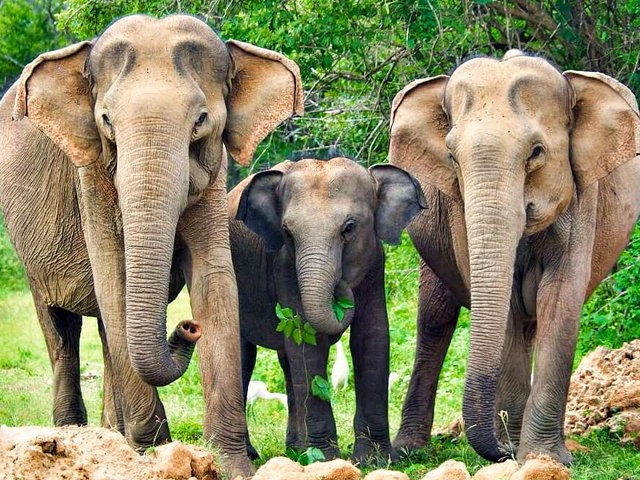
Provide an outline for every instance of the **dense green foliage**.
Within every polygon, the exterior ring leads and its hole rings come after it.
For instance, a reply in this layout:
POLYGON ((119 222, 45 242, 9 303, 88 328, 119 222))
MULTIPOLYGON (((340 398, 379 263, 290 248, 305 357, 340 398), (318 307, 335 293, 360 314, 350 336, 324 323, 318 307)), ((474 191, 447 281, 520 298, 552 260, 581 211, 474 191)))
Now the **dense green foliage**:
POLYGON ((3 89, 3 85, 11 81, 19 75, 25 65, 40 53, 57 48, 69 42, 57 29, 55 23, 55 15, 60 9, 62 2, 57 0, 9 0, 0 2, 0 93, 3 89))

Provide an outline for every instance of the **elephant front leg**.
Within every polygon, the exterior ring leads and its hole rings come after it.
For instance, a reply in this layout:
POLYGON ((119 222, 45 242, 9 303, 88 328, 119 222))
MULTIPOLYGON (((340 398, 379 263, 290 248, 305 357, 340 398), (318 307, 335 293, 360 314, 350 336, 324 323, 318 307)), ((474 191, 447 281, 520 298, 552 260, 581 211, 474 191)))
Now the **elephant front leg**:
POLYGON ((125 435, 124 421, 123 417, 121 400, 122 396, 116 376, 114 374, 111 356, 109 352, 105 327, 101 318, 97 318, 98 329, 102 344, 104 368, 103 379, 103 406, 101 422, 103 427, 117 430, 123 435, 125 435))
POLYGON ((330 402, 317 397, 312 393, 312 383, 315 376, 319 376, 326 379, 329 348, 329 341, 326 335, 317 334, 317 346, 305 344, 298 346, 289 338, 285 338, 285 350, 291 376, 294 406, 293 420, 298 417, 302 425, 296 425, 302 448, 315 447, 322 450, 327 460, 331 460, 340 456, 335 422, 330 402))
POLYGON ((230 478, 252 476, 255 470, 247 455, 246 438, 247 431, 243 397, 241 365, 238 295, 229 242, 227 203, 223 177, 215 187, 208 188, 201 200, 186 211, 181 218, 178 227, 179 234, 186 248, 182 264, 190 295, 193 318, 200 324, 202 335, 198 343, 200 369, 205 402, 204 434, 223 454, 223 465, 230 478))
POLYGON ((356 411, 354 421, 355 440, 353 458, 362 464, 386 464, 391 460, 397 460, 397 454, 391 444, 389 434, 388 411, 389 343, 389 327, 387 318, 384 285, 384 267, 382 259, 376 271, 355 289, 355 313, 350 334, 350 347, 354 370, 354 378, 356 397, 356 411))
MULTIPOLYGON (((257 352, 257 346, 251 343, 242 337, 241 342, 242 379, 243 383, 243 396, 245 404, 245 412, 246 410, 246 404, 249 384, 251 380, 252 374, 255 367, 257 352)), ((251 443, 249 433, 247 427, 246 438, 246 443, 248 455, 250 459, 254 460, 259 458, 259 455, 257 451, 251 443)))
POLYGON ((524 411, 531 389, 531 373, 532 343, 535 336, 535 323, 531 321, 525 322, 521 320, 515 322, 511 312, 505 343, 501 372, 496 400, 496 421, 501 442, 515 452, 519 443, 524 411))
POLYGON ((420 264, 420 282, 417 325, 417 338, 415 362, 408 390, 403 404, 401 427, 392 445, 402 454, 425 447, 429 442, 433 421, 437 386, 440 372, 456 326, 460 309, 460 305, 452 293, 421 259, 420 264))
POLYGON ((565 224, 566 231, 552 230, 545 235, 559 244, 552 248, 547 248, 546 267, 538 288, 537 301, 537 329, 535 347, 535 360, 534 379, 524 416, 520 445, 518 449, 518 461, 524 462, 529 453, 544 453, 567 465, 573 460, 564 442, 564 418, 571 373, 579 327, 580 315, 590 279, 595 227, 597 196, 597 183, 583 192, 579 200, 573 202, 566 214, 570 221, 565 224))
POLYGON ((297 409, 297 404, 295 400, 295 392, 293 386, 293 382, 290 365, 288 359, 284 350, 278 350, 278 360, 285 376, 288 412, 288 419, 286 435, 286 447, 295 450, 304 450, 304 442, 302 436, 302 432, 304 429, 304 418, 297 409))

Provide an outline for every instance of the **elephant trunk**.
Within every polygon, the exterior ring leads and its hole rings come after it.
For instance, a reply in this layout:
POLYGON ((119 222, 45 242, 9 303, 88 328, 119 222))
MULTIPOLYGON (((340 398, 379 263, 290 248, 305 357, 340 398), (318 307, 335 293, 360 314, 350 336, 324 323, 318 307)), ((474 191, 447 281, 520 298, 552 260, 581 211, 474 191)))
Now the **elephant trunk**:
POLYGON ((524 229, 525 217, 522 186, 513 175, 502 171, 494 173, 485 171, 474 172, 465 179, 465 214, 469 248, 471 313, 471 334, 468 365, 463 403, 463 415, 469 441, 478 454, 492 461, 499 461, 508 457, 509 452, 498 440, 495 423, 496 399, 511 298, 516 250, 524 229))
POLYGON ((134 370, 147 383, 158 386, 169 384, 182 375, 188 366, 195 341, 199 336, 199 327, 195 324, 182 322, 168 341, 166 337, 166 311, 171 267, 177 221, 186 204, 189 183, 188 154, 188 145, 177 144, 169 128, 165 134, 158 129, 137 125, 132 130, 119 133, 118 168, 116 178, 123 224, 126 278, 126 335, 129 354, 134 370))
POLYGON ((330 335, 340 334, 346 330, 353 319, 355 308, 346 309, 342 321, 337 318, 333 308, 334 298, 346 298, 353 303, 354 299, 352 290, 345 281, 340 279, 341 274, 338 268, 338 258, 342 255, 332 255, 330 250, 311 247, 298 249, 296 257, 296 267, 298 280, 305 320, 311 324, 318 332, 330 335))

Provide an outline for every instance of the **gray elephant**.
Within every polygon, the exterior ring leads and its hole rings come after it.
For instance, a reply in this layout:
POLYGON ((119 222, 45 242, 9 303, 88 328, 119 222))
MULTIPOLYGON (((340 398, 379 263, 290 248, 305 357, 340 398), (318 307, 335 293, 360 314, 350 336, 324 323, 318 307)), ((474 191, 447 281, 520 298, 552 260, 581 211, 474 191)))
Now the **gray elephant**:
POLYGON ((230 239, 239 292, 243 379, 245 396, 256 359, 256 345, 275 349, 286 377, 289 411, 286 446, 299 450, 312 446, 321 448, 328 459, 338 456, 336 427, 330 403, 313 395, 312 380, 316 375, 326 379, 329 348, 350 325, 350 342, 354 368, 356 400, 354 457, 361 461, 386 460, 395 456, 389 439, 387 378, 389 373, 389 329, 386 310, 384 280, 384 253, 381 241, 397 244, 404 226, 426 205, 418 182, 401 169, 388 165, 376 165, 367 170, 350 159, 338 157, 327 161, 307 159, 296 162, 285 162, 246 179, 229 193, 230 239), (279 321, 275 312, 277 303, 296 312, 317 331, 315 345, 298 345, 277 330, 279 321), (346 298, 356 306, 344 311, 344 318, 337 318, 333 306, 334 298, 346 298))
POLYGON ((0 199, 10 237, 25 267, 54 371, 54 417, 56 425, 85 424, 87 420, 80 389, 78 351, 82 315, 99 317, 105 360, 104 422, 118 427, 133 446, 141 449, 170 439, 164 409, 153 385, 166 385, 185 371, 195 340, 199 339, 200 367, 205 398, 204 434, 223 452, 226 469, 233 475, 250 475, 254 469, 245 452, 245 426, 242 398, 236 285, 228 239, 227 204, 225 184, 226 150, 240 163, 247 164, 258 142, 280 122, 303 109, 298 67, 280 54, 237 41, 223 42, 203 21, 180 15, 158 19, 136 15, 117 20, 95 41, 77 43, 61 50, 44 53, 28 66, 0 103, 0 199), (168 343, 166 337, 166 305, 187 282, 194 321, 182 323, 168 343))
POLYGON ((390 160, 419 178, 429 206, 407 229, 421 256, 417 353, 413 374, 403 408, 402 425, 393 445, 399 448, 420 448, 429 441, 437 381, 461 306, 471 307, 471 338, 462 413, 469 442, 480 455, 495 462, 510 455, 509 439, 521 462, 530 453, 546 453, 567 465, 572 459, 564 444, 564 412, 583 302, 614 265, 625 246, 640 211, 639 115, 636 99, 627 88, 605 74, 573 71, 561 72, 544 59, 511 50, 502 59, 474 58, 459 65, 451 75, 413 81, 395 97, 392 110, 390 160), (498 417, 501 411, 507 412, 508 438, 498 417), (531 381, 532 358, 535 353, 535 365, 531 381))

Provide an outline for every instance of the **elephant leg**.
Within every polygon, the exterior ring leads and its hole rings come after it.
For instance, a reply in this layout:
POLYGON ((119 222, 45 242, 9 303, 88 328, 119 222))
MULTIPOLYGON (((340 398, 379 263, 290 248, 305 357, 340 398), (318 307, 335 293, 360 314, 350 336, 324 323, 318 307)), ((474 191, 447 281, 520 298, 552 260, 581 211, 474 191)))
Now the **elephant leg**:
POLYGON ((536 310, 537 316, 537 330, 535 344, 535 362, 533 383, 525 411, 520 443, 517 455, 518 461, 524 462, 529 453, 544 453, 567 465, 573 460, 564 442, 564 421, 566 404, 582 308, 591 275, 591 265, 595 232, 598 183, 583 191, 579 202, 574 202, 566 213, 571 222, 568 231, 551 230, 548 234, 560 244, 556 249, 548 249, 544 271, 538 287, 536 310))
POLYGON ((509 446, 512 451, 516 452, 519 441, 525 407, 531 388, 531 375, 532 343, 535 336, 535 323, 531 321, 527 322, 518 322, 510 318, 508 328, 496 401, 496 422, 502 443, 509 446))
POLYGON ((202 336, 197 344, 200 370, 205 401, 204 435, 225 455, 224 467, 229 478, 252 476, 256 469, 248 458, 246 443, 247 430, 243 396, 241 365, 238 294, 229 241, 228 216, 224 170, 220 171, 214 185, 206 190, 199 202, 187 209, 182 216, 178 225, 178 231, 186 249, 182 265, 190 296, 193 318, 201 324, 202 336))
POLYGON ((54 403, 53 414, 55 426, 74 425, 87 425, 87 415, 81 392, 80 375, 79 342, 82 325, 82 317, 57 307, 47 306, 43 300, 34 292, 34 301, 39 321, 44 334, 54 378, 54 403))
MULTIPOLYGON (((245 407, 246 409, 246 404, 248 388, 256 362, 257 347, 244 339, 241 339, 241 356, 242 366, 243 388, 243 397, 245 401, 245 407)), ((250 459, 254 460, 259 458, 259 455, 257 451, 251 443, 247 426, 246 437, 246 442, 248 455, 250 459)))
POLYGON ((401 425, 393 444, 402 454, 425 447, 428 443, 433 422, 436 390, 441 369, 455 329, 460 309, 460 304, 451 292, 421 259, 420 264, 420 280, 418 310, 416 355, 412 374, 402 411, 401 425))
POLYGON ((288 419, 286 435, 286 447, 295 450, 304 450, 304 444, 301 433, 304 428, 304 418, 299 413, 296 407, 295 395, 290 365, 286 353, 282 350, 278 350, 278 359, 284 374, 286 387, 288 412, 288 419))
POLYGON ((291 375, 294 403, 295 401, 294 412, 300 412, 302 423, 300 432, 303 448, 316 447, 322 450, 327 460, 337 458, 341 455, 338 446, 336 425, 330 402, 318 398, 312 394, 312 380, 316 375, 326 379, 329 348, 328 336, 317 334, 317 346, 305 344, 298 346, 291 339, 285 338, 285 349, 291 375))
POLYGON ((354 420, 355 441, 354 445, 353 458, 362 464, 378 463, 386 464, 391 460, 397 459, 397 455, 391 444, 389 433, 388 412, 389 342, 389 328, 386 307, 384 285, 384 265, 382 255, 374 270, 355 291, 355 313, 350 332, 350 348, 353 362, 356 399, 356 410, 354 420))
POLYGON ((101 318, 98 318, 97 321, 99 334, 101 339, 103 354, 104 367, 103 380, 103 406, 101 422, 103 427, 112 429, 114 428, 124 435, 125 431, 121 402, 121 393, 119 392, 117 379, 114 374, 111 356, 109 352, 105 328, 101 318))
POLYGON ((141 452, 149 447, 171 441, 164 408, 154 387, 144 382, 135 372, 131 364, 127 347, 125 313, 125 266, 121 235, 120 214, 118 208, 117 194, 103 162, 99 161, 77 169, 79 175, 81 187, 80 203, 83 228, 91 265, 95 292, 105 330, 111 369, 117 377, 112 383, 121 395, 121 411, 127 440, 132 447, 141 452))

